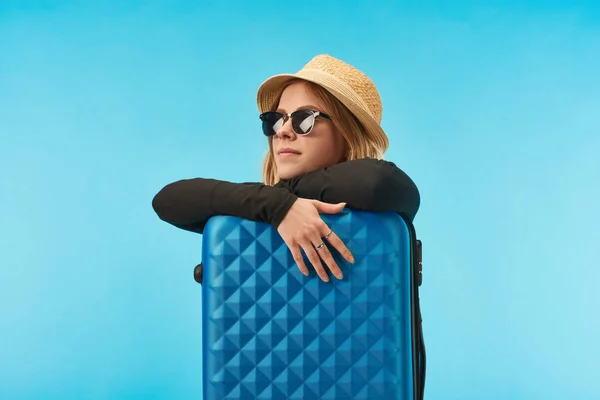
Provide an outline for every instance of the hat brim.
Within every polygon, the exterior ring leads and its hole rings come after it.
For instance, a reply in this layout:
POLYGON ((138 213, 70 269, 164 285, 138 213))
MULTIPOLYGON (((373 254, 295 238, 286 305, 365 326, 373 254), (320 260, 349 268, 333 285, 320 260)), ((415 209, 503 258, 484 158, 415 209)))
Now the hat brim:
POLYGON ((284 87, 289 81, 299 79, 313 83, 322 87, 334 96, 352 112, 365 128, 367 137, 383 149, 387 149, 389 142, 386 134, 378 121, 368 112, 368 108, 357 94, 347 85, 331 75, 318 70, 303 70, 295 74, 280 74, 270 77, 261 84, 257 92, 257 104, 260 113, 272 110, 276 104, 280 97, 284 87))

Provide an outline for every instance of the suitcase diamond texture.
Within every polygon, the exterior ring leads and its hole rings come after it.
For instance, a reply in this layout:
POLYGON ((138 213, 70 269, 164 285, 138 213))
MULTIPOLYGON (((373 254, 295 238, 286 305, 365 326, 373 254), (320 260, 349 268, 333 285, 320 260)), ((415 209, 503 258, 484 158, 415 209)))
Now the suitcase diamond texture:
POLYGON ((205 275, 203 287, 204 393, 206 399, 220 400, 323 399, 413 399, 410 317, 409 238, 405 224, 397 215, 351 211, 336 216, 321 215, 354 254, 356 264, 345 263, 333 247, 329 247, 345 276, 341 282, 330 275, 329 283, 321 281, 305 259, 311 273, 307 278, 297 268, 288 249, 274 228, 267 224, 249 221, 234 217, 215 217, 209 221, 203 244, 205 275))

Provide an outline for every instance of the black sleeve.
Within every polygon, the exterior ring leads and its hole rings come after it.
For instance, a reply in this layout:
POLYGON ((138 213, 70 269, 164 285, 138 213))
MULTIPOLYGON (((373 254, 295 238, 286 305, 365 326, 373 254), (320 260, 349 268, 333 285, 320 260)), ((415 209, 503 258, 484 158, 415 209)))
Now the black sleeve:
POLYGON ((284 188, 270 186, 258 183, 234 183, 211 179, 196 178, 182 180, 168 184, 155 195, 152 202, 153 209, 162 220, 182 229, 202 234, 209 218, 216 215, 226 215, 235 216, 251 220, 271 223, 275 228, 280 224, 297 197, 284 188))
POLYGON ((330 203, 346 202, 348 208, 371 211, 393 211, 404 215, 412 221, 420 207, 420 194, 414 182, 400 169, 392 162, 374 159, 359 159, 338 164, 305 174, 285 182, 283 186, 299 197, 314 199, 330 203))

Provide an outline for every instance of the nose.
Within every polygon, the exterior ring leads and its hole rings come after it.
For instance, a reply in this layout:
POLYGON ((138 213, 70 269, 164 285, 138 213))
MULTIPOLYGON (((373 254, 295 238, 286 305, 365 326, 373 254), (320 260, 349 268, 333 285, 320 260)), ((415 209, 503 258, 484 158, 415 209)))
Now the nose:
POLYGON ((295 138, 295 134, 292 128, 292 123, 291 118, 287 118, 287 119, 281 127, 281 128, 276 131, 276 137, 280 139, 284 138, 293 139, 295 138))

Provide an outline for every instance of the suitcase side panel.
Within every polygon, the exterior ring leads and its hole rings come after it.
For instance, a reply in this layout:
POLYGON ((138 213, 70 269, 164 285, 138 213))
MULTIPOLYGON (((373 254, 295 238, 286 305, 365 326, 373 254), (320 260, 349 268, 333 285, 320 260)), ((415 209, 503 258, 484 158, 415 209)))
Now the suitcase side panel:
POLYGON ((372 213, 347 210, 337 215, 321 215, 325 221, 354 253, 355 265, 348 264, 333 250, 334 257, 344 272, 344 279, 339 281, 332 277, 329 283, 321 282, 314 271, 307 277, 301 274, 280 235, 268 224, 249 221, 234 217, 213 217, 207 224, 203 238, 204 283, 202 287, 204 398, 217 400, 246 399, 372 399, 376 398, 413 399, 413 340, 411 332, 411 280, 409 232, 403 220, 394 213, 372 213))

